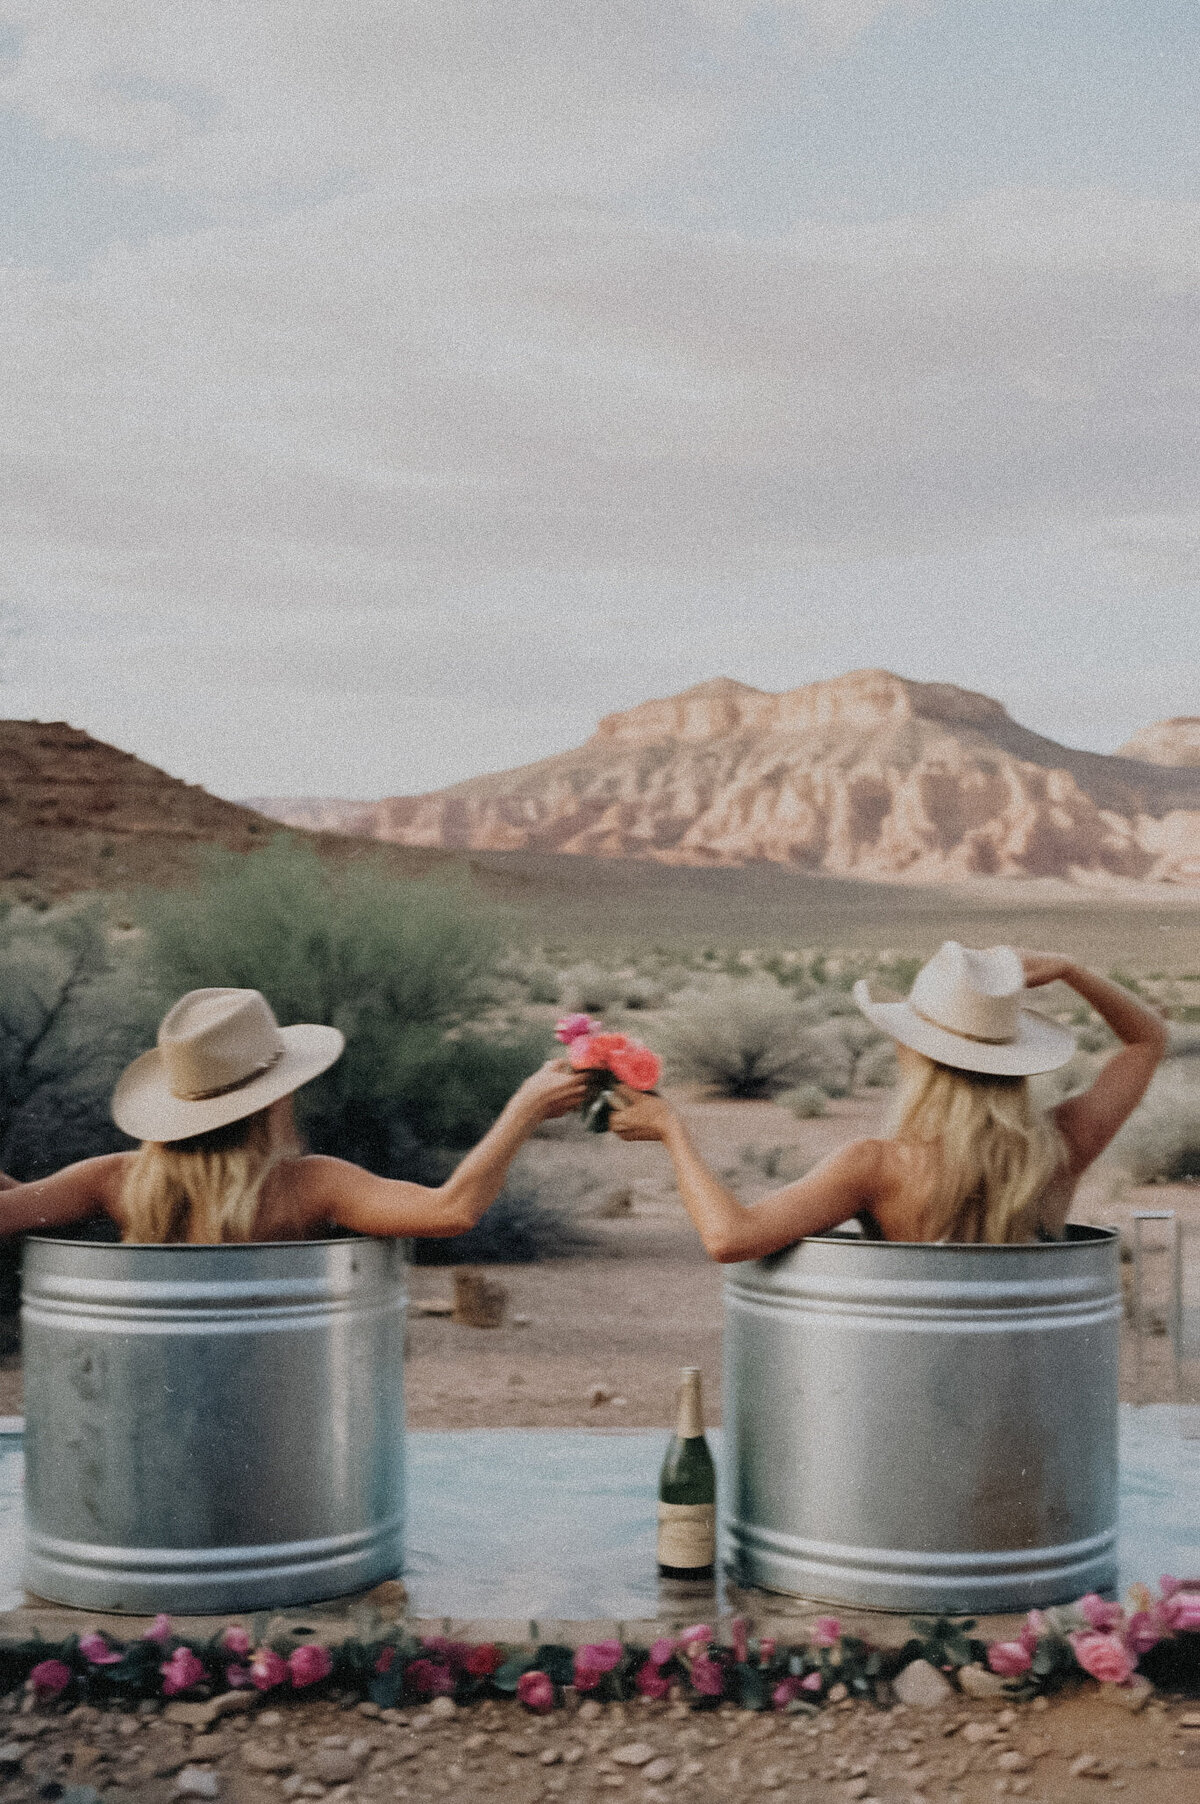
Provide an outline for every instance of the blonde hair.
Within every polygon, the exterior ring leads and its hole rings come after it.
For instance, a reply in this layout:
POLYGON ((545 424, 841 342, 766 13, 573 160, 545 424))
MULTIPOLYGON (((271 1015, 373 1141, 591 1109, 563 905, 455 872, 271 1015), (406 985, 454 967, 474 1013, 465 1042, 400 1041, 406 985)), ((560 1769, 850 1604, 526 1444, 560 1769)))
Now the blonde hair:
POLYGON ((1034 1098, 1026 1078, 992 1076, 953 1069, 910 1051, 904 1060, 892 1117, 892 1136, 898 1143, 934 1149, 933 1176, 927 1202, 926 1239, 1002 1244, 1036 1239, 1042 1198, 1066 1163, 1066 1146, 1058 1130, 1034 1098))
POLYGON ((244 1242, 253 1239, 264 1181, 283 1154, 272 1150, 268 1113, 265 1109, 226 1126, 173 1143, 143 1142, 134 1159, 122 1191, 124 1222, 122 1237, 125 1242, 162 1243, 194 1240, 205 1243, 244 1242))

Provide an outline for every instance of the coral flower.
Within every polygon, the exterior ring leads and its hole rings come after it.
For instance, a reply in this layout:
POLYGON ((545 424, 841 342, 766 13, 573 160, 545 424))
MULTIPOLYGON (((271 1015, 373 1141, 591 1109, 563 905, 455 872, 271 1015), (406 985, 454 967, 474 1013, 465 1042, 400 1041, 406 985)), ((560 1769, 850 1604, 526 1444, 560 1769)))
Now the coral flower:
POLYGON ((1076 1607, 1083 1616, 1091 1629, 1103 1632, 1109 1632, 1117 1628, 1124 1620, 1124 1611, 1119 1603, 1108 1602, 1095 1593, 1088 1593, 1077 1601, 1076 1607))
POLYGON ((776 1685, 772 1692, 772 1703, 775 1709, 782 1710, 798 1698, 801 1692, 801 1680, 794 1676, 789 1676, 776 1685))
POLYGON ((1021 1640, 992 1643, 987 1650, 987 1665, 994 1674, 1008 1678, 1016 1677, 1028 1671, 1032 1665, 1033 1654, 1021 1640))
POLYGON ((680 1637, 680 1645, 685 1652, 691 1653, 711 1642, 714 1633, 708 1624, 697 1624, 683 1631, 680 1637))
POLYGON ((249 1668, 251 1681, 255 1688, 261 1691, 267 1691, 283 1683, 289 1677, 287 1662, 270 1647, 263 1647, 256 1652, 249 1668))
POLYGON ((820 1692, 823 1687, 822 1675, 818 1672, 811 1672, 800 1681, 800 1687, 802 1691, 813 1693, 820 1692))
POLYGON ((1200 1630, 1200 1591, 1177 1589, 1164 1599, 1159 1611, 1162 1620, 1173 1633, 1194 1632, 1200 1630))
POLYGON ((658 1667, 665 1665, 673 1656, 678 1645, 675 1639, 671 1637, 661 1637, 652 1644, 649 1650, 649 1659, 652 1664, 658 1667))
POLYGON ((842 1630, 840 1620, 829 1616, 821 1616, 816 1619, 809 1637, 811 1645, 817 1648, 829 1649, 836 1646, 841 1637, 842 1630))
POLYGON ((1133 1655, 1120 1638, 1114 1634, 1096 1631, 1069 1634, 1068 1639, 1078 1664, 1090 1676, 1104 1683, 1123 1684, 1133 1675, 1135 1664, 1133 1655))
POLYGON ((252 1645, 251 1637, 246 1629, 237 1625, 229 1625, 222 1634, 220 1643, 223 1650, 239 1660, 244 1659, 250 1653, 252 1645))
POLYGON ((159 1667, 163 1682, 162 1686, 163 1694, 169 1697, 188 1690, 200 1683, 207 1676, 205 1666, 188 1647, 182 1646, 176 1649, 169 1660, 159 1667))
POLYGON ((166 1613, 159 1613, 155 1618, 151 1626, 144 1632, 143 1639, 160 1645, 171 1638, 171 1619, 166 1613))
POLYGON ((293 1651, 287 1662, 293 1685, 297 1688, 302 1688, 319 1682, 329 1676, 333 1664, 331 1655, 328 1649, 317 1644, 304 1644, 293 1651))
POLYGON ((666 1697, 670 1690, 670 1680, 650 1657, 636 1672, 634 1682, 637 1690, 641 1696, 659 1701, 666 1697))
POLYGON ((464 1662, 464 1669, 470 1676, 478 1678, 491 1676, 503 1665, 504 1657, 502 1650, 494 1644, 484 1643, 470 1648, 464 1662))
POLYGON ((725 1671, 719 1663, 705 1656, 694 1661, 691 1667, 691 1681, 694 1689, 702 1695, 718 1697, 723 1694, 725 1686, 725 1671))
POLYGON ((79 1651, 91 1665, 109 1665, 119 1663, 123 1657, 121 1653, 112 1649, 103 1635, 93 1630, 79 1639, 79 1651))
POLYGON ((531 1670, 522 1674, 518 1680, 517 1693, 519 1701, 532 1711, 542 1713, 552 1709, 554 1702, 554 1689, 551 1681, 546 1673, 540 1670, 531 1670))
POLYGON ((1136 1657, 1148 1652, 1162 1640, 1164 1631, 1156 1613, 1142 1609, 1131 1616, 1124 1629, 1125 1644, 1136 1657))
POLYGON ((661 1074, 661 1063, 657 1056, 647 1048, 635 1044, 613 1051, 608 1066, 616 1077, 631 1088, 643 1092, 653 1090, 658 1084, 661 1074))
POLYGON ((45 1700, 53 1699, 61 1694, 71 1682, 72 1674, 70 1668, 62 1661, 51 1659, 39 1663, 32 1668, 27 1680, 36 1697, 45 1700))

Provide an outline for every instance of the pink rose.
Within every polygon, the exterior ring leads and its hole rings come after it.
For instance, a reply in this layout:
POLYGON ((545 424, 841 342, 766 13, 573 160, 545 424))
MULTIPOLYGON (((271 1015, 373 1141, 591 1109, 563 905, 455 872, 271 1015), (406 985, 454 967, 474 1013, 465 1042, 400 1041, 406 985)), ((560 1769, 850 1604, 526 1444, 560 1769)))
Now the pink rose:
POLYGON ((679 1638, 680 1647, 686 1652, 691 1652, 697 1647, 706 1646, 713 1638, 713 1632, 710 1626, 705 1624, 697 1624, 683 1631, 679 1638))
POLYGON ((1125 1644, 1136 1657, 1148 1652, 1163 1639, 1163 1631, 1156 1613, 1143 1610, 1133 1613, 1125 1627, 1124 1634, 1125 1644))
POLYGON ((724 1693, 725 1677, 722 1666, 717 1662, 705 1656, 694 1660, 691 1667, 691 1681, 694 1688, 700 1695, 718 1697, 724 1693))
POLYGON ((471 1650, 471 1643, 453 1641, 444 1637, 424 1637, 421 1643, 422 1647, 429 1655, 455 1672, 464 1669, 471 1650))
POLYGON ((289 1677, 287 1662, 270 1647, 263 1647, 256 1652, 249 1668, 252 1685, 261 1691, 267 1691, 283 1683, 289 1677))
POLYGON ((396 1648, 391 1645, 387 1645, 382 1648, 374 1666, 375 1674, 384 1675, 391 1670, 396 1654, 396 1648))
POLYGON ((652 1659, 648 1659, 635 1674, 634 1683, 640 1695, 653 1699, 661 1699, 666 1697, 670 1690, 670 1681, 652 1659))
POLYGON ((144 1632, 143 1639, 160 1645, 172 1637, 171 1620, 167 1614, 159 1613, 155 1618, 151 1626, 144 1632))
POLYGON ((1108 1602, 1095 1593, 1090 1593, 1080 1598, 1075 1606, 1083 1616, 1091 1629, 1103 1632, 1109 1632, 1117 1628, 1124 1620, 1124 1612, 1120 1604, 1108 1602))
POLYGON ((242 1660, 250 1653, 252 1645, 251 1637, 244 1628, 231 1624, 223 1633, 220 1639, 221 1648, 236 1659, 242 1660))
POLYGON ((251 1668, 245 1664, 231 1663, 225 1668, 225 1681, 228 1688, 232 1690, 249 1688, 253 1683, 251 1668))
POLYGON ((1016 1677, 1028 1671, 1032 1665, 1033 1654, 1021 1640, 1004 1642, 994 1642, 987 1649, 987 1665, 994 1674, 1008 1678, 1016 1677))
POLYGON ((572 1013, 557 1021, 554 1037, 562 1044, 569 1045, 575 1040, 589 1035, 596 1031, 600 1031, 601 1025, 585 1013, 572 1013))
POLYGON ((614 1669, 620 1662, 623 1652, 621 1644, 616 1641, 607 1641, 602 1643, 586 1645, 576 1651, 574 1659, 574 1682, 577 1690, 589 1690, 595 1688, 603 1676, 614 1669))
POLYGON ((655 1666, 660 1667, 668 1663, 674 1655, 677 1645, 675 1638, 661 1637, 654 1642, 649 1651, 649 1660, 655 1666))
POLYGON ((431 1697, 452 1694, 455 1688, 454 1675, 445 1663, 424 1658, 416 1658, 408 1665, 405 1677, 406 1686, 421 1696, 431 1697))
POLYGON ((79 1651, 91 1665, 109 1665, 119 1663, 123 1655, 111 1648, 103 1635, 96 1631, 92 1631, 79 1638, 79 1651))
POLYGON ((287 1662, 294 1688, 302 1688, 319 1682, 327 1678, 332 1670, 332 1658, 328 1649, 317 1644, 304 1644, 294 1650, 287 1662))
POLYGON ((810 1642, 813 1647, 828 1649, 836 1646, 841 1637, 842 1630, 840 1620, 832 1617, 824 1616, 817 1618, 810 1633, 810 1642))
POLYGON ((772 1692, 772 1703, 774 1708, 778 1710, 786 1709, 801 1693, 801 1682, 796 1676, 789 1676, 776 1685, 772 1692))
POLYGON ((28 1683, 37 1698, 47 1700, 57 1697, 70 1685, 72 1674, 70 1668, 60 1660, 50 1659, 39 1663, 33 1667, 28 1676, 28 1683))
POLYGON ((1078 1664, 1090 1676, 1104 1683, 1125 1684, 1132 1675, 1135 1667, 1134 1658, 1122 1640, 1114 1634, 1096 1631, 1069 1634, 1068 1639, 1078 1664))
POLYGON ((1048 1632, 1046 1620, 1043 1612, 1035 1609, 1029 1611, 1019 1637, 1021 1643, 1031 1654, 1036 1651, 1039 1640, 1045 1637, 1048 1632))
POLYGON ((1200 1592, 1177 1589, 1168 1596, 1161 1607, 1161 1617, 1172 1633, 1193 1632, 1200 1631, 1200 1592))
POLYGON ((552 1709, 554 1704, 554 1688, 547 1674, 539 1670, 531 1670, 522 1674, 518 1680, 517 1693, 519 1701, 532 1711, 543 1713, 552 1709))
POLYGON ((800 1690, 807 1692, 820 1692, 823 1687, 822 1675, 818 1672, 811 1672, 800 1681, 800 1690))
POLYGON ((1163 1575, 1160 1579, 1160 1591, 1163 1599, 1168 1599, 1181 1589, 1181 1581, 1170 1575, 1163 1575))
POLYGON ((207 1676, 205 1666, 188 1647, 180 1646, 175 1650, 170 1659, 159 1667, 163 1682, 162 1687, 164 1695, 169 1697, 188 1690, 200 1683, 207 1676))
POLYGON ((493 1643, 484 1643, 470 1648, 464 1663, 464 1670, 472 1677, 490 1677, 504 1664, 504 1656, 502 1650, 493 1643))
POLYGON ((777 1643, 774 1637, 761 1637, 758 1644, 758 1652, 760 1665, 766 1665, 770 1663, 776 1653, 777 1643))
POLYGON ((746 1618, 742 1616, 736 1616, 731 1619, 730 1626, 731 1645, 735 1660, 739 1664, 744 1664, 748 1659, 748 1626, 746 1618))

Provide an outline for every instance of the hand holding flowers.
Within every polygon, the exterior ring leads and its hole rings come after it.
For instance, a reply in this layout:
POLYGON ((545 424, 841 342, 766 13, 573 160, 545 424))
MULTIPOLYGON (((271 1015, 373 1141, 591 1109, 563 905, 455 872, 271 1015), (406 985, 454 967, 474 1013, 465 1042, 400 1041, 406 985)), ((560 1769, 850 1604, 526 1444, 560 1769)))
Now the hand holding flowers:
POLYGON ((556 1038, 568 1048, 568 1057, 573 1070, 587 1075, 587 1088, 582 1108, 585 1124, 592 1132, 603 1132, 608 1128, 615 1100, 613 1081, 640 1093, 653 1093, 661 1075, 661 1062, 651 1050, 624 1035, 605 1032, 601 1023, 584 1014, 574 1014, 561 1019, 556 1025, 556 1038))

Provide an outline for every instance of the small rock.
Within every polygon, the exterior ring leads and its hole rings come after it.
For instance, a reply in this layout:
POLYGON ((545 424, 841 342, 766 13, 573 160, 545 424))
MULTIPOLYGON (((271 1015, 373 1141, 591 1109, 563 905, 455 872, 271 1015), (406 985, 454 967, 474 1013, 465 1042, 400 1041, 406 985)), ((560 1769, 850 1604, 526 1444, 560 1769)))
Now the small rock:
MULTIPOLYGON (((650 1784, 663 1784, 671 1779, 675 1771, 675 1762, 665 1756, 659 1756, 645 1764, 642 1770, 642 1778, 650 1784)), ((769 1783, 765 1776, 764 1783, 769 1783)))
POLYGON ((217 1799, 220 1795, 220 1782, 217 1774, 210 1768, 189 1765, 183 1768, 176 1778, 174 1790, 176 1797, 207 1799, 217 1799))
POLYGON ((0 1746, 0 1771, 10 1775, 20 1770, 25 1753, 25 1749, 17 1743, 11 1741, 0 1746))
POLYGON ((997 1725, 1001 1729, 1006 1730, 1014 1726, 1018 1719, 1016 1710, 1010 1706, 999 1712, 995 1720, 997 1725))
POLYGON ((894 1693, 903 1705, 916 1708, 934 1708, 944 1704, 953 1696, 952 1688, 946 1678, 927 1661, 919 1659, 912 1662, 899 1673, 893 1682, 894 1693))
POLYGON ((272 1709, 261 1713, 257 1719, 259 1726, 272 1728, 280 1726, 283 1720, 282 1714, 278 1710, 272 1709))
POLYGON ((220 1733, 208 1733, 197 1736, 193 1739, 189 1753, 191 1762, 200 1763, 217 1759, 229 1751, 230 1743, 229 1737, 220 1733))
POLYGON ((372 1718, 379 1718, 382 1714, 380 1706, 369 1700, 358 1703, 358 1712, 365 1717, 372 1718))
POLYGON ((286 1773, 292 1770, 294 1763, 292 1756, 280 1750, 272 1749, 256 1742, 243 1742, 241 1749, 242 1763, 250 1770, 262 1773, 286 1773))
POLYGON ((958 1669, 957 1678, 960 1689, 968 1696, 978 1700, 988 1700, 1005 1695, 1005 1687, 1008 1682, 1005 1678, 976 1663, 958 1669))
POLYGON ((1108 1768, 1093 1751, 1082 1752, 1071 1764, 1069 1770, 1072 1777, 1086 1777, 1101 1780, 1108 1778, 1108 1768))
POLYGON ((428 1706, 429 1715, 435 1719, 450 1719, 457 1714, 457 1706, 453 1698, 446 1696, 436 1696, 428 1706))
POLYGON ((1107 1684, 1101 1686, 1100 1695, 1103 1702, 1112 1705, 1121 1706, 1134 1713, 1141 1711, 1153 1696, 1154 1688, 1151 1682, 1141 1674, 1135 1674, 1127 1683, 1119 1685, 1107 1684))
POLYGON ((580 1706, 578 1712, 578 1719, 587 1722, 594 1721, 600 1718, 602 1714, 602 1706, 598 1700, 589 1697, 580 1706))
POLYGON ((539 1757, 540 1764, 547 1766, 559 1764, 562 1759, 561 1749, 553 1748, 544 1749, 539 1757))
POLYGON ((866 1798, 870 1791, 869 1781, 864 1777, 857 1777, 847 1781, 844 1787, 844 1796, 848 1799, 857 1801, 866 1798))
POLYGON ((656 1750, 645 1742, 632 1742, 613 1751, 610 1757, 614 1764, 636 1768, 643 1767, 655 1758, 656 1750))
POLYGON ((995 1724, 974 1720, 966 1722, 961 1731, 961 1738, 970 1744, 977 1745, 997 1739, 1001 1733, 995 1724))
POLYGON ((1177 1718, 1175 1726, 1183 1730, 1200 1730, 1200 1712, 1194 1711, 1186 1711, 1177 1718))
POLYGON ((591 1407, 598 1407, 611 1402, 615 1394, 611 1388, 603 1385, 594 1385, 590 1391, 588 1400, 591 1407))
POLYGON ((827 1702, 835 1705, 848 1700, 848 1687, 840 1681, 831 1687, 827 1697, 827 1702))
POLYGON ((1017 1749, 1009 1748, 999 1752, 995 1763, 998 1770, 1009 1773, 1020 1773, 1028 1770, 1030 1763, 1026 1756, 1017 1749))
POLYGON ((351 1754, 350 1749, 322 1747, 318 1749, 312 1761, 314 1776, 324 1785, 334 1786, 348 1783, 356 1777, 361 1762, 351 1754))

